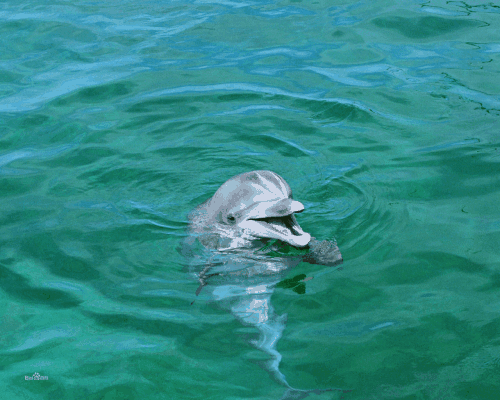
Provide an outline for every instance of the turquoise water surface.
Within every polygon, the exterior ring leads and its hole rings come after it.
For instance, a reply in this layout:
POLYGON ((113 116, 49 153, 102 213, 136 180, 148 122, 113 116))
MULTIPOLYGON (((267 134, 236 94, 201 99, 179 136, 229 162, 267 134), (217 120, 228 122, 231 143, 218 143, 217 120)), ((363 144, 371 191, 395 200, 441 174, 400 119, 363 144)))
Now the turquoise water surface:
POLYGON ((1 312, 0 399, 139 399, 268 400, 292 398, 266 368, 269 355, 254 346, 257 327, 244 325, 215 302, 208 289, 195 296, 199 284, 186 270, 186 260, 177 249, 186 235, 187 214, 234 174, 260 169, 273 170, 285 178, 306 210, 297 217, 302 228, 320 240, 336 238, 345 260, 341 268, 302 263, 290 271, 271 295, 275 312, 288 318, 276 348, 281 356, 280 370, 292 386, 299 389, 341 388, 346 390, 303 393, 311 399, 462 399, 495 400, 500 398, 500 6, 497 2, 428 0, 322 1, 121 1, 11 0, 0 2, 0 307, 1 312))

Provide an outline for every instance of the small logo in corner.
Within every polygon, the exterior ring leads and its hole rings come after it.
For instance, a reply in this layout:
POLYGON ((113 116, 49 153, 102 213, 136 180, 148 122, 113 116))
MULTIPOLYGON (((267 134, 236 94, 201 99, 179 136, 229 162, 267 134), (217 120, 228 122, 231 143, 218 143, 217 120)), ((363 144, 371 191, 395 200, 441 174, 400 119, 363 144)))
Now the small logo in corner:
POLYGON ((48 376, 42 376, 37 372, 36 372, 32 375, 34 376, 25 376, 25 380, 48 380, 48 376))

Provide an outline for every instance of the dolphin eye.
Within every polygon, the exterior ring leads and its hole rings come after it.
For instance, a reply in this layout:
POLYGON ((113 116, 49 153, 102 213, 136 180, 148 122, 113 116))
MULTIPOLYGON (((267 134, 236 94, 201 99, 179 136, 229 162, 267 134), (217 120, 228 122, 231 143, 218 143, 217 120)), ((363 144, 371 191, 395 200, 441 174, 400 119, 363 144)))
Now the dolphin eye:
POLYGON ((236 219, 232 214, 229 214, 227 217, 228 222, 232 224, 235 223, 236 219))

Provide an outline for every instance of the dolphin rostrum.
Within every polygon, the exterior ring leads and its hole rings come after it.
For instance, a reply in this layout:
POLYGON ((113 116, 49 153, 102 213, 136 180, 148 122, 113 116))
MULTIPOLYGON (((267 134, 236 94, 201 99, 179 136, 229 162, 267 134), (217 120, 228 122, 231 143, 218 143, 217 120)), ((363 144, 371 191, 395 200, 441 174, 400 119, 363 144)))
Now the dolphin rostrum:
POLYGON ((341 264, 343 260, 336 243, 329 241, 318 241, 300 227, 294 214, 304 211, 303 204, 293 199, 291 189, 284 179, 274 172, 262 170, 244 173, 233 177, 224 183, 213 196, 195 209, 189 216, 189 235, 184 242, 182 251, 189 260, 189 270, 200 282, 196 295, 206 286, 210 289, 210 295, 223 308, 228 310, 244 324, 256 327, 259 332, 259 339, 251 344, 268 354, 271 358, 267 363, 266 368, 274 379, 287 388, 283 399, 303 398, 312 393, 341 389, 303 390, 292 388, 279 370, 281 355, 276 349, 276 344, 285 327, 287 314, 279 316, 275 313, 270 300, 275 287, 283 278, 289 270, 303 261, 314 264, 333 266, 341 264))

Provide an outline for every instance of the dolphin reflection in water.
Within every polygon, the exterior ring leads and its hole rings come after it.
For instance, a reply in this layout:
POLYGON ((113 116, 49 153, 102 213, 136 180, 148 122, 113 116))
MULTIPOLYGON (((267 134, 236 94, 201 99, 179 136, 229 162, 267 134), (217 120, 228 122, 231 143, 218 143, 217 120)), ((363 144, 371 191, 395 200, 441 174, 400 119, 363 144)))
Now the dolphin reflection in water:
POLYGON ((282 399, 301 399, 309 394, 342 389, 301 390, 291 387, 279 369, 281 354, 275 349, 285 327, 287 314, 277 316, 271 304, 271 296, 275 287, 291 269, 302 261, 329 266, 336 266, 342 263, 342 257, 335 242, 314 240, 310 234, 303 231, 297 222, 294 214, 304 211, 303 203, 293 200, 291 189, 282 177, 272 171, 252 171, 235 176, 224 183, 213 196, 195 209, 189 216, 189 234, 183 245, 183 253, 189 260, 189 270, 200 282, 196 295, 204 288, 221 307, 229 311, 245 325, 254 326, 259 332, 259 339, 251 343, 271 357, 265 366, 274 379, 288 389, 282 399))

